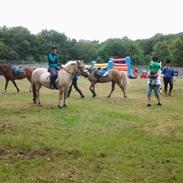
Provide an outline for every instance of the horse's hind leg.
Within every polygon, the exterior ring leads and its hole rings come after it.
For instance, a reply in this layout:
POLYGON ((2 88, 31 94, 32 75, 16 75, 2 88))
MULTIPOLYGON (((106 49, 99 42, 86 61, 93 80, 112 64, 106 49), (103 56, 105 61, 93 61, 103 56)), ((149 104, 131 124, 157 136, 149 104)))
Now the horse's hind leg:
POLYGON ((37 83, 36 84, 33 82, 32 81, 32 86, 33 96, 33 100, 34 104, 39 104, 37 105, 41 106, 41 104, 39 96, 39 91, 41 87, 41 84, 37 83))
POLYGON ((113 93, 113 90, 114 92, 116 82, 114 81, 112 81, 111 86, 111 90, 108 96, 106 97, 109 98, 110 98, 112 93, 113 93))
MULTIPOLYGON (((30 83, 31 85, 31 80, 28 76, 27 79, 30 83)), ((29 91, 31 94, 32 88, 32 87, 30 86, 29 91)))
POLYGON ((32 87, 33 101, 35 105, 37 102, 36 89, 34 82, 32 82, 32 87))
POLYGON ((91 83, 91 84, 89 88, 93 95, 91 96, 95 97, 96 96, 95 89, 95 83, 91 83))
POLYGON ((17 86, 15 81, 13 80, 11 80, 17 90, 18 94, 19 92, 19 88, 17 86))
POLYGON ((117 83, 123 93, 124 97, 127 97, 126 94, 125 90, 123 86, 120 81, 118 82, 117 83))

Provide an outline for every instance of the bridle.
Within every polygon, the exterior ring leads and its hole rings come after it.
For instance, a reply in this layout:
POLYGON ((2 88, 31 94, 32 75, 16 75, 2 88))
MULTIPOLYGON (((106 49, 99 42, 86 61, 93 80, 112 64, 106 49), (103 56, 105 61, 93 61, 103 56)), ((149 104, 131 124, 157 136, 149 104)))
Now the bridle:
POLYGON ((63 67, 61 68, 64 70, 68 73, 72 75, 74 75, 74 74, 63 67))
POLYGON ((79 70, 82 76, 84 73, 84 72, 81 67, 77 59, 76 63, 77 62, 79 70))
MULTIPOLYGON (((79 64, 78 60, 75 62, 77 62, 78 68, 81 73, 81 75, 84 75, 84 72, 79 64)), ((65 71, 74 76, 75 74, 69 71, 63 67, 62 67, 65 71)), ((75 73, 78 74, 78 72, 75 73)))

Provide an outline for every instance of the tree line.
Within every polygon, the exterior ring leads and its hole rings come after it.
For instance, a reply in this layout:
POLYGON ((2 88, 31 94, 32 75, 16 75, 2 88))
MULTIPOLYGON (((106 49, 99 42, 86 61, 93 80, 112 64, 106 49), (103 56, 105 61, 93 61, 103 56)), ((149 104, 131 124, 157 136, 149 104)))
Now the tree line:
POLYGON ((59 48, 58 55, 60 59, 64 64, 67 60, 76 59, 83 59, 87 63, 92 62, 90 61, 95 60, 100 63, 106 62, 110 58, 119 58, 129 56, 131 56, 133 63, 136 64, 147 65, 151 59, 153 55, 156 55, 163 64, 165 63, 167 59, 171 60, 173 66, 183 66, 183 33, 164 35, 159 33, 148 39, 131 40, 127 37, 119 38, 112 38, 100 43, 99 41, 79 40, 71 39, 64 34, 65 33, 60 33, 54 30, 43 30, 37 34, 31 34, 27 28, 19 26, 9 28, 5 26, 0 27, 0 60, 13 60, 14 62, 22 60, 28 63, 33 61, 36 62, 43 62, 47 61, 47 56, 50 51, 52 46, 55 45, 59 48))

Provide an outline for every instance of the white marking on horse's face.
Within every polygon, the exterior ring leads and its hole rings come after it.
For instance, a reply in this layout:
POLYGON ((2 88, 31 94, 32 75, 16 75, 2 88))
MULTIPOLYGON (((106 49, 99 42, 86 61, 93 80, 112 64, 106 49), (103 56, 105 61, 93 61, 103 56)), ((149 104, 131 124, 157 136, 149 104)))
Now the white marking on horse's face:
POLYGON ((86 67, 84 63, 84 62, 79 60, 78 62, 77 60, 78 66, 78 70, 79 74, 86 73, 86 67))

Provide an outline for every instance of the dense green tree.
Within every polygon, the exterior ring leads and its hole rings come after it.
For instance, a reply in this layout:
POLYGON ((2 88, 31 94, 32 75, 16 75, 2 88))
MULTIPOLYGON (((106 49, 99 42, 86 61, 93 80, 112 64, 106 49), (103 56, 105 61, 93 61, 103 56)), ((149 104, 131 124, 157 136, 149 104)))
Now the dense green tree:
POLYGON ((164 35, 159 33, 148 39, 145 39, 133 41, 127 37, 112 39, 108 39, 101 43, 97 41, 80 40, 78 41, 74 39, 69 39, 64 33, 60 33, 54 30, 43 30, 39 33, 35 35, 30 33, 28 29, 20 26, 9 28, 5 26, 0 27, 0 60, 13 60, 14 62, 22 60, 27 61, 43 62, 47 61, 47 56, 51 49, 54 44, 59 48, 58 55, 60 60, 64 63, 69 60, 76 59, 82 59, 86 62, 91 62, 92 60, 96 60, 101 63, 102 62, 107 62, 110 57, 119 58, 129 56, 131 56, 133 64, 147 64, 152 57, 154 55, 158 56, 163 63, 168 59, 171 59, 174 66, 183 66, 183 33, 175 34, 164 35))
POLYGON ((109 39, 101 44, 101 45, 98 52, 98 58, 99 58, 105 62, 110 58, 122 58, 127 56, 131 56, 134 63, 138 64, 143 63, 144 60, 143 51, 140 45, 139 44, 132 41, 125 37, 126 38, 120 39, 109 39))
POLYGON ((176 37, 175 39, 171 40, 171 43, 169 47, 170 47, 171 52, 171 56, 173 65, 178 66, 183 66, 183 36, 181 37, 176 37))
POLYGON ((171 51, 169 50, 169 46, 168 41, 159 41, 161 42, 156 42, 158 43, 154 45, 152 55, 156 55, 162 63, 162 64, 166 64, 165 63, 167 59, 171 59, 171 51))
POLYGON ((8 47, 2 42, 0 42, 0 56, 1 60, 9 59, 8 58, 8 47))

